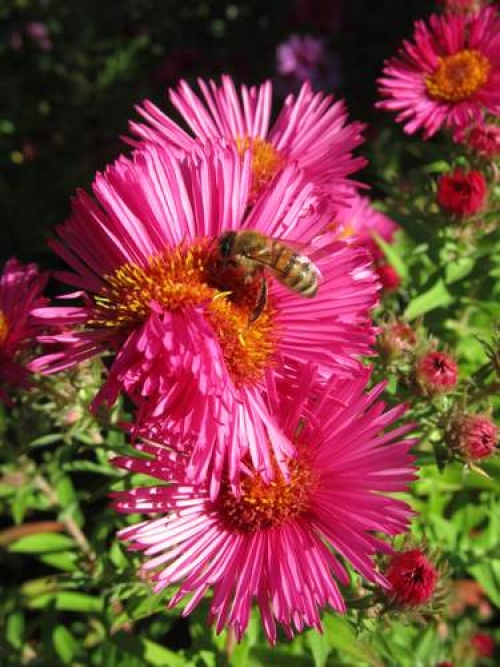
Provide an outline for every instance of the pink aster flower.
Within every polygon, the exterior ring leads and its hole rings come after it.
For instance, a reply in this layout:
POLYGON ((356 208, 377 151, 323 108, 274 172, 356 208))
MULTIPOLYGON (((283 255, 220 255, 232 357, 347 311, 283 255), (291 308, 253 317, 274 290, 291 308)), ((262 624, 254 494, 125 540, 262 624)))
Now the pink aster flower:
MULTIPOLYGON (((33 322, 29 315, 31 308, 44 306, 48 301, 41 296, 47 281, 47 275, 39 273, 35 264, 22 265, 15 258, 11 258, 6 264, 0 279, 0 384, 25 388, 29 387, 28 374, 19 356, 22 351, 35 344, 36 335, 40 332, 40 327, 33 322)), ((0 386, 0 401, 11 403, 8 395, 0 386)))
POLYGON ((403 501, 390 497, 389 493, 405 491, 413 478, 411 440, 400 440, 411 426, 405 425, 386 431, 404 411, 403 405, 384 412, 384 404, 377 400, 384 386, 379 385, 364 395, 370 372, 364 370, 356 379, 320 381, 311 366, 295 365, 282 375, 269 379, 269 407, 280 427, 295 444, 295 452, 288 458, 283 474, 276 468, 272 485, 249 463, 242 474, 241 493, 237 499, 225 481, 216 500, 212 501, 206 481, 194 486, 186 477, 183 458, 165 446, 149 443, 136 446, 150 458, 119 457, 113 461, 117 466, 161 480, 162 485, 114 493, 116 507, 123 512, 160 515, 122 530, 119 536, 148 557, 142 569, 151 575, 156 593, 173 584, 179 587, 169 605, 173 606, 186 597, 190 598, 182 614, 188 615, 212 588, 209 617, 219 633, 225 625, 233 628, 239 640, 245 632, 254 599, 259 608, 267 638, 273 645, 276 641, 276 621, 290 637, 308 625, 321 630, 320 611, 327 606, 341 613, 347 609, 337 584, 348 585, 349 579, 345 565, 346 561, 366 579, 386 588, 390 582, 375 569, 374 554, 393 552, 383 538, 407 531, 411 510, 403 501))
POLYGON ((303 81, 310 79, 314 76, 318 68, 324 64, 325 60, 325 46, 324 41, 313 36, 309 35, 291 35, 287 41, 278 45, 276 50, 277 64, 277 68, 279 73, 285 76, 294 76, 303 81))
POLYGON ((387 62, 384 71, 384 75, 379 81, 381 94, 385 99, 377 105, 381 108, 398 112, 397 120, 404 123, 405 131, 410 134, 422 128, 427 139, 443 127, 458 128, 480 121, 485 111, 497 116, 500 112, 500 17, 493 8, 486 8, 469 17, 451 14, 430 16, 428 24, 422 21, 416 23, 413 42, 404 42, 399 56, 387 62))
POLYGON ((374 208, 372 202, 368 197, 362 196, 352 188, 347 189, 348 197, 346 202, 336 207, 334 220, 329 228, 341 238, 366 248, 376 262, 382 262, 385 258, 384 254, 376 240, 377 236, 388 243, 392 243, 398 227, 397 223, 380 211, 374 208))
POLYGON ((308 83, 303 84, 297 97, 289 95, 275 122, 271 125, 272 97, 272 84, 268 81, 257 87, 241 86, 239 93, 230 76, 223 76, 220 87, 214 82, 197 81, 203 97, 198 96, 186 82, 182 81, 177 89, 169 92, 169 98, 190 128, 191 133, 186 132, 147 99, 137 110, 145 120, 145 124, 133 122, 129 126, 133 135, 141 140, 157 143, 185 152, 190 152, 196 141, 224 140, 236 144, 241 154, 248 148, 252 150, 252 195, 255 199, 268 185, 282 167, 293 162, 303 169, 307 179, 314 183, 318 191, 339 198, 339 187, 346 183, 347 176, 361 168, 365 162, 363 158, 353 157, 352 152, 362 141, 362 124, 348 122, 344 103, 321 93, 314 93, 308 83))
MULTIPOLYGON (((248 454, 255 468, 273 474, 268 442, 273 442, 273 455, 279 464, 290 452, 290 443, 282 436, 265 407, 262 386, 264 375, 281 365, 281 358, 311 361, 328 370, 333 365, 349 373, 357 368, 356 355, 369 353, 374 333, 368 314, 377 301, 377 284, 364 251, 337 242, 322 249, 316 263, 323 278, 316 297, 310 300, 273 279, 271 271, 265 273, 269 294, 257 318, 255 312, 262 288, 262 278, 247 281, 244 274, 229 267, 224 273, 214 261, 221 235, 230 230, 255 230, 286 245, 318 238, 324 243, 325 216, 309 206, 313 186, 307 186, 293 164, 281 171, 272 187, 248 210, 251 175, 251 155, 242 158, 234 147, 221 150, 209 146, 193 155, 176 158, 167 147, 150 144, 131 159, 123 157, 96 178, 93 188, 95 200, 81 191, 74 200, 72 218, 57 230, 58 238, 51 245, 72 269, 59 277, 76 288, 83 301, 81 306, 60 306, 36 310, 39 321, 64 326, 65 333, 42 337, 41 341, 58 349, 33 362, 32 368, 47 373, 61 370, 101 353, 112 352, 108 378, 93 404, 113 404, 122 391, 138 405, 138 429, 158 439, 168 438, 184 449, 188 441, 191 457, 188 471, 194 481, 213 479, 212 494, 216 494, 224 468, 236 486, 242 461, 248 454), (299 211, 310 211, 299 223, 299 211)), ((305 261, 292 252, 290 258, 305 261)))

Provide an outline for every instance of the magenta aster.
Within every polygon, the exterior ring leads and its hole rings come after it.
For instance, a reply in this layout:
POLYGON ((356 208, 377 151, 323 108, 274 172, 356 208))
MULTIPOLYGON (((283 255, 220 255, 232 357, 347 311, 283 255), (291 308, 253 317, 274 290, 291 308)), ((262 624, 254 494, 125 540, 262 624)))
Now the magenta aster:
POLYGON ((297 97, 289 95, 275 122, 271 126, 272 96, 272 84, 268 81, 257 87, 241 86, 239 94, 230 76, 223 76, 221 86, 212 81, 206 82, 200 79, 198 83, 203 97, 199 97, 186 82, 182 81, 177 89, 169 92, 170 99, 190 128, 191 133, 187 133, 152 103, 147 101, 137 108, 147 124, 131 123, 130 128, 133 134, 144 141, 157 143, 190 153, 196 140, 206 141, 221 140, 236 144, 241 154, 247 149, 252 150, 252 199, 258 196, 282 167, 293 162, 303 169, 307 178, 317 186, 318 191, 326 191, 336 198, 348 175, 364 166, 364 159, 352 157, 352 150, 362 142, 362 124, 348 122, 344 104, 320 93, 314 93, 308 83, 304 83, 297 97))
POLYGON ((348 196, 344 204, 336 206, 334 222, 329 227, 342 239, 364 247, 368 250, 376 262, 380 262, 386 259, 383 252, 376 240, 377 235, 387 243, 392 243, 398 227, 397 223, 380 211, 374 208, 370 198, 360 195, 353 187, 345 191, 348 196))
POLYGON ((386 62, 384 75, 379 81, 381 95, 386 99, 378 104, 380 108, 398 112, 397 120, 403 122, 406 132, 411 134, 422 127, 426 138, 432 136, 442 127, 459 128, 481 120, 484 112, 488 111, 495 115, 500 114, 500 17, 493 8, 486 8, 471 16, 448 14, 430 17, 428 24, 422 21, 416 23, 413 42, 404 42, 399 56, 386 62))
POLYGON ((10 398, 1 386, 16 386, 24 388, 28 387, 28 373, 19 359, 19 354, 27 348, 35 345, 37 335, 40 331, 40 327, 33 323, 29 315, 31 308, 44 306, 48 301, 41 296, 47 281, 47 275, 39 273, 35 264, 22 265, 15 258, 11 258, 6 264, 0 279, 0 385, 0 401, 10 404, 10 398))
POLYGON ((35 361, 31 367, 45 373, 59 371, 105 351, 114 353, 107 380, 94 402, 112 404, 123 391, 138 404, 138 428, 159 439, 176 439, 181 447, 192 441, 191 473, 197 482, 213 473, 214 495, 225 466, 232 482, 237 482, 241 459, 249 454, 254 467, 273 473, 266 441, 273 442, 275 460, 281 461, 291 445, 278 432, 265 407, 261 384, 265 375, 280 365, 282 357, 312 361, 328 369, 333 364, 350 372, 357 367, 356 355, 368 353, 375 335, 368 315, 377 298, 377 284, 364 251, 335 243, 324 248, 317 264, 323 278, 316 298, 307 299, 268 277, 269 298, 258 319, 252 320, 261 280, 246 283, 238 272, 220 282, 212 260, 219 236, 229 230, 253 229, 287 243, 309 241, 325 228, 326 218, 309 205, 312 191, 292 164, 278 175, 272 187, 247 211, 252 169, 249 152, 242 161, 235 147, 222 151, 208 148, 191 157, 176 158, 168 148, 150 144, 130 160, 123 157, 94 180, 94 200, 81 191, 75 199, 71 219, 61 227, 52 246, 73 270, 59 274, 62 280, 82 291, 83 305, 40 309, 35 312, 40 321, 65 327, 64 333, 43 337, 42 342, 57 345, 56 351, 35 361), (298 211, 309 210, 298 225, 298 211))
POLYGON ((275 466, 274 480, 270 483, 248 462, 242 475, 240 496, 236 499, 226 481, 216 501, 212 501, 206 481, 194 486, 186 478, 183 459, 165 446, 149 443, 136 446, 150 458, 118 457, 114 462, 117 466, 161 480, 165 484, 115 493, 116 507, 123 512, 161 515, 124 529, 119 536, 148 557, 142 569, 151 574, 157 592, 176 583, 179 587, 169 606, 173 606, 185 597, 190 598, 182 614, 189 614, 209 589, 213 589, 209 617, 219 633, 225 625, 233 628, 239 640, 246 630, 253 600, 257 602, 269 642, 276 643, 276 622, 282 625, 288 637, 308 626, 321 629, 320 611, 327 606, 344 613, 346 606, 337 584, 348 585, 346 562, 368 580, 386 588, 389 582, 374 568, 373 555, 392 551, 382 538, 406 531, 412 511, 405 503, 386 494, 405 491, 414 476, 410 451, 413 441, 400 439, 411 427, 403 425, 385 432, 404 411, 403 405, 384 413, 384 404, 377 400, 384 386, 380 385, 363 395, 370 373, 364 370, 356 379, 320 382, 311 366, 295 365, 282 376, 269 379, 270 410, 295 447, 282 472, 275 466))

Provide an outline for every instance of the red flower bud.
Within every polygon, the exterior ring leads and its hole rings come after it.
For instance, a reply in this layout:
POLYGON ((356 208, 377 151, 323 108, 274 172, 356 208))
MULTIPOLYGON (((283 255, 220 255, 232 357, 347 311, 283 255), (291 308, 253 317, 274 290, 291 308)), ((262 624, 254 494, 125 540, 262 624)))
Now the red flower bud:
POLYGON ((438 205, 447 213, 462 218, 470 217, 481 211, 484 207, 486 202, 488 191, 486 180, 481 172, 477 171, 472 171, 466 172, 458 168, 451 173, 442 175, 438 180, 437 199, 438 205))
POLYGON ((435 352, 429 352, 417 360, 415 368, 415 378, 418 385, 422 392, 426 395, 434 395, 446 393, 451 390, 456 386, 458 378, 458 368, 456 362, 448 355, 442 352, 433 351, 435 352))
POLYGON ((482 657, 488 658, 493 656, 495 651, 495 643, 493 638, 489 634, 481 632, 477 632, 471 639, 471 644, 475 650, 477 656, 482 657))
POLYGON ((395 603, 403 607, 415 607, 427 603, 434 594, 439 577, 437 570, 420 548, 416 548, 396 554, 391 559, 386 575, 391 587, 390 592, 395 603))
POLYGON ((378 345, 381 355, 387 359, 393 359, 399 357, 405 352, 410 351, 417 344, 417 334, 410 325, 404 322, 393 321, 389 321, 382 329, 379 339, 378 345))
POLYGON ((396 290, 400 286, 401 280, 399 275, 393 266, 389 264, 384 264, 376 267, 376 270, 384 291, 388 292, 396 290))
POLYGON ((500 126, 493 124, 487 124, 485 125, 478 125, 473 128, 468 135, 467 142, 468 146, 484 157, 494 158, 500 155, 500 126))
POLYGON ((467 461, 471 462, 486 458, 490 456, 495 452, 497 444, 498 432, 497 427, 493 421, 485 415, 463 414, 453 418, 449 429, 447 440, 450 447, 455 450, 467 461))

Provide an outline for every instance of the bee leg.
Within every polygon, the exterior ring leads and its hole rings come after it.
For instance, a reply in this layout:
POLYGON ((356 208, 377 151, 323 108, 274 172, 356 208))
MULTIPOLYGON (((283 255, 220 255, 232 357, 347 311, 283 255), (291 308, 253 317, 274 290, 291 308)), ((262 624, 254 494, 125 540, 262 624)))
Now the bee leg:
POLYGON ((268 284, 264 276, 261 281, 260 289, 257 298, 254 310, 252 312, 249 317, 249 325, 258 319, 267 305, 268 291, 268 284))

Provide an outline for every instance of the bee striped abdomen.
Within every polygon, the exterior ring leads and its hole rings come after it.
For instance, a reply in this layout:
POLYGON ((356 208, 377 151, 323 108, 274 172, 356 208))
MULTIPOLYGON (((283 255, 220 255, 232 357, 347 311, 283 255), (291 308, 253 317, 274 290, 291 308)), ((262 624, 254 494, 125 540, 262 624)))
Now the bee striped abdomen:
POLYGON ((317 274, 314 265, 309 261, 307 257, 300 255, 283 244, 273 241, 271 251, 271 260, 270 265, 275 276, 286 286, 305 297, 314 297, 317 291, 317 274))

